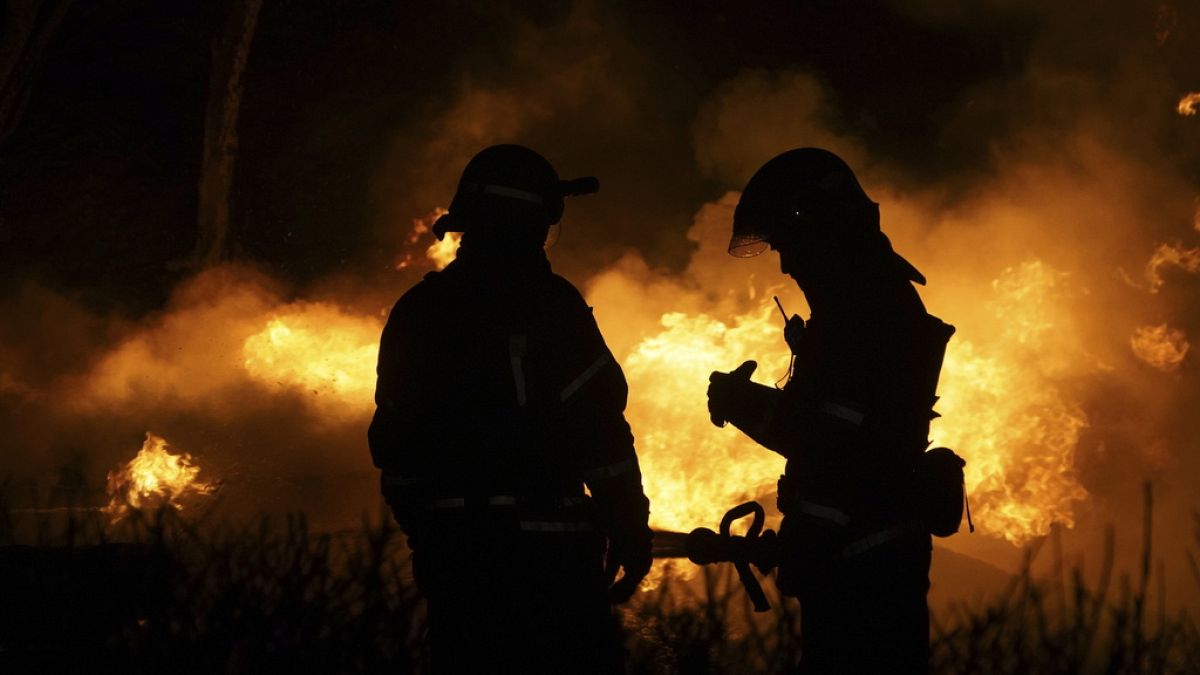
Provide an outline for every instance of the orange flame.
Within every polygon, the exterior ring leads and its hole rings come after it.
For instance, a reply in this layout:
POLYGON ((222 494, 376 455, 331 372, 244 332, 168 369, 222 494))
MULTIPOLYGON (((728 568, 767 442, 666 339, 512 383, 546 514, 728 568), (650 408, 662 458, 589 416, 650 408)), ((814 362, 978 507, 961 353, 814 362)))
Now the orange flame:
POLYGON ((462 234, 455 232, 447 232, 443 239, 435 241, 426 251, 426 257, 430 260, 434 262, 437 269, 443 269, 451 262, 455 259, 462 234))
POLYGON ((966 481, 980 531, 995 533, 1018 545, 1048 533, 1052 524, 1074 525, 1074 503, 1089 496, 1078 480, 1075 459, 1079 438, 1089 422, 1081 407, 1055 381, 1064 365, 1055 355, 1061 350, 1056 341, 1075 333, 1058 304, 1068 278, 1037 260, 1006 269, 993 283, 994 294, 988 307, 1001 326, 998 334, 987 336, 961 335, 951 342, 942 375, 938 410, 944 417, 935 420, 931 434, 934 444, 952 446, 967 460, 966 481), (973 341, 986 336, 987 344, 973 341))
MULTIPOLYGON (((951 342, 941 380, 939 410, 944 416, 934 424, 933 441, 956 449, 968 460, 967 481, 980 529, 1019 544, 1047 533, 1053 523, 1074 524, 1073 503, 1087 497, 1074 468, 1076 446, 1088 420, 1079 406, 1054 385, 1055 363, 1045 361, 1046 343, 1057 331, 1071 332, 1071 327, 1055 325, 1057 293, 1065 277, 1037 260, 1007 270, 994 282, 991 309, 1005 327, 984 346, 961 336, 951 342)), ((661 317, 662 330, 638 343, 623 361, 630 384, 629 420, 634 428, 655 528, 682 530, 717 522, 726 509, 748 499, 769 497, 785 461, 732 430, 717 430, 709 422, 704 397, 708 373, 755 357, 760 363, 759 380, 770 382, 788 358, 772 303, 724 322, 704 314, 667 313, 661 317)))
POLYGON ((760 447, 732 428, 717 430, 709 420, 704 394, 710 372, 732 368, 745 359, 759 360, 758 379, 770 379, 769 372, 788 362, 788 352, 782 341, 778 320, 771 305, 724 323, 706 315, 664 314, 661 320, 663 330, 638 344, 623 363, 630 385, 629 420, 636 434, 645 490, 652 503, 652 524, 657 528, 687 531, 699 525, 713 527, 726 510, 739 503, 771 493, 784 465, 783 458, 760 447))
POLYGON ((181 499, 189 495, 204 495, 212 493, 216 488, 214 484, 198 480, 200 469, 189 453, 172 454, 168 451, 169 445, 166 439, 147 431, 145 441, 136 456, 124 466, 107 474, 107 489, 110 499, 105 511, 112 516, 114 522, 121 520, 133 509, 159 505, 182 509, 181 499))
POLYGON ((1170 327, 1166 323, 1155 326, 1143 326, 1136 329, 1130 340, 1132 350, 1137 357, 1154 368, 1169 373, 1178 371, 1189 349, 1190 345, 1184 332, 1170 327))
POLYGON ((243 366, 251 377, 266 385, 300 391, 319 397, 318 401, 328 409, 352 415, 369 409, 374 389, 380 324, 374 317, 357 317, 346 314, 334 306, 316 303, 293 306, 269 319, 263 330, 246 338, 242 346, 243 366))
MULTIPOLYGON (((448 213, 447 209, 440 207, 436 207, 426 216, 412 219, 411 223, 412 227, 405 241, 405 252, 394 266, 396 270, 402 270, 413 264, 414 260, 412 249, 417 244, 428 234, 432 233, 432 227, 441 216, 448 213)), ((442 242, 435 242, 427 251, 427 258, 436 261, 432 253, 442 242)), ((449 260, 439 266, 439 270, 446 265, 449 260)), ((453 260, 453 255, 449 258, 453 260)))

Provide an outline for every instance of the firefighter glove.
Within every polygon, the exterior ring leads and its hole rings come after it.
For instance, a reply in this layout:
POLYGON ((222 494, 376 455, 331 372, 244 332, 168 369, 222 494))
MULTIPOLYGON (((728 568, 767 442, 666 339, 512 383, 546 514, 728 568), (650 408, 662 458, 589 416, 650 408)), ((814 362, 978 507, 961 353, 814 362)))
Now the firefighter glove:
POLYGON ((791 319, 787 319, 784 330, 784 339, 790 350, 793 355, 800 353, 805 329, 805 321, 798 315, 792 315, 791 319))
POLYGON ((646 536, 633 538, 623 537, 611 539, 609 546, 605 568, 606 578, 609 584, 608 597, 610 602, 617 604, 626 602, 636 591, 641 582, 649 572, 652 561, 651 551, 652 545, 650 533, 647 528, 646 536), (623 575, 613 583, 619 568, 623 569, 623 575))
POLYGON ((715 371, 710 375, 710 383, 708 389, 708 407, 712 424, 723 428, 726 422, 736 419, 752 397, 749 393, 755 386, 749 379, 757 367, 756 361, 746 361, 730 373, 715 371))

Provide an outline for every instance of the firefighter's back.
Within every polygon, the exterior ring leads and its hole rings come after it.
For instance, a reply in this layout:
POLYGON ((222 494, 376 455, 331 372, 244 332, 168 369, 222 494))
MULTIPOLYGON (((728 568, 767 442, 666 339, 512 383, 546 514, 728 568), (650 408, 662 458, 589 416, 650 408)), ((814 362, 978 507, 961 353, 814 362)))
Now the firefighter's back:
POLYGON ((624 416, 627 385, 580 293, 552 272, 543 247, 549 228, 561 219, 564 197, 597 191, 595 178, 562 181, 544 158, 526 147, 503 145, 485 149, 467 164, 448 212, 434 224, 434 233, 463 232, 457 258, 443 271, 429 275, 397 301, 381 337, 375 412, 368 435, 373 461, 381 471, 382 490, 413 551, 414 577, 428 602, 430 667, 437 672, 611 672, 619 669, 621 651, 609 602, 626 600, 651 566, 648 510, 630 430, 624 416), (612 569, 623 568, 626 574, 611 587, 605 560, 612 569))
POLYGON ((437 669, 479 672, 500 669, 576 672, 594 666, 607 673, 617 664, 616 630, 605 595, 604 540, 595 527, 593 510, 583 488, 583 459, 569 425, 564 424, 562 391, 600 348, 585 327, 591 316, 575 288, 540 264, 499 269, 467 259, 427 278, 399 302, 397 320, 413 326, 418 335, 401 359, 422 366, 409 376, 408 385, 424 391, 428 433, 420 445, 399 441, 395 446, 409 448, 397 461, 400 475, 422 482, 413 527, 421 541, 414 548, 414 575, 430 605, 430 646, 437 669))

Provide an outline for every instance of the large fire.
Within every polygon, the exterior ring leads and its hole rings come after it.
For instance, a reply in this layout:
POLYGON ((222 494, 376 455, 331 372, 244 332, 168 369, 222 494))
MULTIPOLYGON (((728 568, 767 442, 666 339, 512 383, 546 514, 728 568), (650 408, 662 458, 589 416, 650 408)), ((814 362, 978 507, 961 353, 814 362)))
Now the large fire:
POLYGON ((125 465, 107 474, 107 489, 110 500, 105 510, 116 522, 125 517, 131 509, 164 506, 181 509, 183 504, 182 500, 188 496, 210 494, 217 488, 214 484, 199 479, 200 468, 189 453, 172 454, 169 450, 170 446, 166 439, 147 431, 145 440, 137 455, 125 465))
MULTIPOLYGON (((967 485, 980 529, 1018 544, 1048 532, 1053 523, 1074 524, 1074 502, 1088 497, 1076 474, 1075 455, 1080 437, 1088 422, 1080 406, 1056 382, 1064 366, 1060 355, 1063 340, 1073 339, 1077 332, 1060 305, 1068 277, 1038 260, 1005 269, 993 283, 991 298, 974 300, 973 316, 984 306, 985 322, 972 329, 964 326, 950 344, 942 374, 938 410, 943 415, 933 426, 932 441, 955 449, 968 460, 967 485)), ((729 370, 748 358, 760 362, 755 380, 771 384, 785 374, 789 355, 782 339, 782 320, 767 294, 759 292, 748 311, 714 315, 694 307, 662 313, 653 327, 630 341, 631 322, 615 314, 616 324, 601 326, 608 338, 628 348, 616 350, 631 386, 627 415, 635 432, 654 527, 679 530, 716 523, 727 508, 747 499, 770 499, 784 459, 757 446, 736 431, 715 429, 708 419, 704 393, 711 370, 729 370)), ((266 316, 260 330, 243 340, 241 365, 251 378, 266 385, 305 393, 340 417, 369 414, 380 325, 376 317, 355 317, 329 304, 291 304, 266 316)), ((1157 273, 1163 265, 1192 266, 1193 252, 1177 247, 1162 247, 1147 272, 1152 289, 1161 283, 1157 273)), ((442 242, 426 250, 427 264, 443 267, 454 251, 442 242)), ((948 321, 957 322, 954 307, 939 310, 948 321)))
MULTIPOLYGON (((760 364, 754 380, 770 385, 785 376, 789 355, 782 339, 782 320, 769 296, 796 292, 775 270, 772 260, 759 261, 761 268, 738 267, 712 232, 696 230, 690 235, 702 248, 684 275, 657 274, 642 263, 617 264, 585 290, 597 305, 597 318, 630 382, 628 416, 635 435, 655 528, 678 530, 714 525, 729 507, 751 498, 770 503, 784 460, 731 429, 714 429, 707 416, 705 397, 708 374, 754 358, 760 364)), ((1079 284, 1043 261, 1033 260, 1002 270, 988 288, 929 298, 934 313, 959 327, 946 356, 932 441, 955 449, 968 461, 966 479, 980 531, 1020 544, 1048 532, 1053 524, 1073 525, 1076 502, 1088 498, 1075 470, 1078 445, 1088 421, 1078 394, 1063 385, 1092 362, 1067 299, 1079 284)), ((286 302, 269 292, 253 289, 235 276, 232 281, 204 280, 186 295, 189 301, 154 328, 124 342, 99 364, 84 400, 101 399, 126 406, 161 400, 198 401, 207 406, 245 385, 301 397, 313 420, 332 425, 358 425, 370 415, 382 318, 377 313, 359 313, 333 302, 286 302), (196 326, 218 327, 207 333, 196 326)), ((1150 364, 1169 371, 1179 367, 1188 348, 1186 337, 1166 327, 1149 327, 1133 335, 1133 352, 1150 364)), ((1138 286, 1151 293, 1163 285, 1165 269, 1200 270, 1200 253, 1179 244, 1158 247, 1138 286)), ((164 440, 150 436, 143 454, 195 479, 190 459, 166 460, 164 440)), ((725 228, 736 194, 701 212, 696 227, 725 228)), ((424 267, 441 267, 453 256, 452 249, 413 242, 424 267)), ((128 472, 111 478, 113 489, 139 500, 145 483, 128 472)))
MULTIPOLYGON (((1062 277, 1042 263, 1033 261, 1005 271, 995 282, 990 307, 1006 328, 983 347, 962 334, 951 342, 941 380, 939 410, 944 416, 934 423, 933 442, 954 448, 968 460, 967 484, 980 528, 1018 544, 1048 532, 1053 523, 1073 524, 1073 503, 1088 496, 1077 480, 1074 464, 1076 446, 1087 421, 1080 407, 1051 382, 1055 365, 1044 360, 1045 340, 1056 330, 1071 327, 1054 325, 1056 288, 1062 277)), ((725 323, 707 315, 664 314, 662 331, 637 344, 623 361, 630 384, 629 418, 638 436, 638 448, 655 526, 666 529, 684 529, 717 522, 726 509, 746 499, 771 495, 784 460, 738 434, 714 429, 708 420, 704 395, 708 372, 729 369, 748 358, 760 360, 759 381, 771 382, 787 364, 787 351, 781 336, 782 319, 766 299, 761 307, 725 323)))

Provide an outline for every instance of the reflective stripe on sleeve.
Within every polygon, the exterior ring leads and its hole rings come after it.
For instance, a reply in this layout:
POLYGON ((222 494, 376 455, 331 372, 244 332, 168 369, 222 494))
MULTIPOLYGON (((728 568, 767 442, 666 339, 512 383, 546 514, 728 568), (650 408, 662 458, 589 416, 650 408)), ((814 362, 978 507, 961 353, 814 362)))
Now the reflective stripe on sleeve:
POLYGON ((561 391, 560 400, 564 402, 577 391, 612 359, 611 354, 606 353, 601 356, 561 391))
POLYGON ((583 476, 586 481, 591 481, 614 477, 616 476, 637 469, 637 464, 636 459, 630 458, 616 463, 600 467, 584 472, 583 476))
POLYGON ((591 365, 563 389, 563 393, 558 395, 558 400, 563 401, 570 398, 582 387, 609 362, 612 360, 612 354, 601 354, 601 357, 593 361, 591 365))
POLYGON ((519 526, 522 531, 546 533, 560 533, 593 531, 594 527, 592 523, 575 521, 570 522, 560 521, 520 521, 519 526))
POLYGON ((382 473, 381 480, 384 487, 396 487, 398 488, 409 487, 421 483, 420 479, 406 477, 402 475, 393 473, 382 473))
POLYGON ((522 359, 526 354, 526 335, 511 335, 509 339, 509 346, 511 366, 516 390, 516 395, 518 406, 526 406, 526 384, 523 369, 522 359))
POLYGON ((803 500, 797 500, 789 509, 817 518, 829 521, 840 526, 846 526, 850 521, 850 517, 845 513, 835 508, 803 500))
MULTIPOLYGON (((493 495, 486 497, 476 498, 456 497, 444 497, 432 500, 428 504, 429 509, 453 509, 466 508, 469 500, 473 504, 485 505, 489 507, 504 507, 517 506, 520 501, 515 495, 493 495)), ((554 500, 554 506, 567 507, 582 505, 588 502, 587 497, 582 495, 565 497, 554 500)))
POLYGON ((830 401, 825 403, 822 408, 822 412, 850 423, 857 426, 861 425, 865 416, 864 413, 850 407, 830 401))

